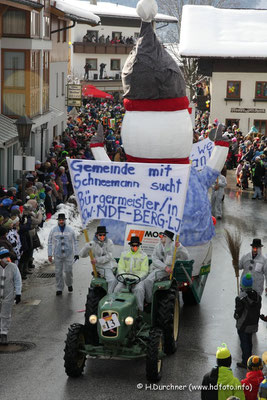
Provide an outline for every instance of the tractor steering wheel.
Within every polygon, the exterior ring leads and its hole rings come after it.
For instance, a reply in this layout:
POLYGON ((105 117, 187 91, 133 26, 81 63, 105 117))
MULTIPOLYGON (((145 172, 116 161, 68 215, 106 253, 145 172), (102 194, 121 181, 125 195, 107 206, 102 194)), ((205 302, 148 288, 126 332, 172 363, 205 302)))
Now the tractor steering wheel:
POLYGON ((117 274, 117 278, 118 282, 122 283, 126 285, 128 284, 132 285, 137 284, 141 281, 141 278, 137 275, 130 273, 123 273, 118 275, 117 274), (132 277, 129 277, 130 276, 132 277))

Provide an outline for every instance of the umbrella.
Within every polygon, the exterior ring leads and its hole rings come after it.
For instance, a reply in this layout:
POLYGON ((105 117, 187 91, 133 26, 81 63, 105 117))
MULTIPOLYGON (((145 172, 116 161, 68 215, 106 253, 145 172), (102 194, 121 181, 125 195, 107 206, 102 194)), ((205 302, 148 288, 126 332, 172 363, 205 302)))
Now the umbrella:
POLYGON ((85 85, 82 90, 82 95, 85 97, 95 97, 99 98, 112 99, 113 101, 113 96, 96 88, 95 86, 91 85, 85 85))

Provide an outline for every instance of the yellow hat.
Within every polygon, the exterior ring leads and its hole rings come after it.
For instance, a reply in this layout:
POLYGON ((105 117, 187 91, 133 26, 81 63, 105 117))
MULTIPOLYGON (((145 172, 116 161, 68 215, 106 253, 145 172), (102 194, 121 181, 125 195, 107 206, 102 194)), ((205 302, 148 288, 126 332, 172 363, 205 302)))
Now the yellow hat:
POLYGON ((267 365, 267 351, 265 351, 262 355, 262 361, 265 362, 263 363, 267 365))
POLYGON ((230 357, 231 355, 231 354, 225 343, 222 343, 222 347, 218 347, 217 349, 216 356, 217 359, 225 359, 230 357))

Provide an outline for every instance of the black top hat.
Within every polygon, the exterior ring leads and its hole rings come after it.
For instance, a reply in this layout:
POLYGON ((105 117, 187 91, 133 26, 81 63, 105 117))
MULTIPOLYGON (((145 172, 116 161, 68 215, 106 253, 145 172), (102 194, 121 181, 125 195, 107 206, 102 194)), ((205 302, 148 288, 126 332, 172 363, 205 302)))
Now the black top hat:
POLYGON ((127 243, 130 245, 132 245, 136 244, 141 245, 141 244, 140 240, 138 236, 132 236, 130 240, 131 241, 127 243))
POLYGON ((262 242, 261 244, 261 239, 255 238, 254 238, 252 243, 250 245, 253 247, 260 248, 258 247, 263 247, 262 242))
POLYGON ((174 234, 174 233, 167 230, 166 229, 163 233, 164 236, 166 236, 172 240, 173 240, 174 234))
POLYGON ((106 231, 106 226, 98 226, 97 228, 96 235, 103 233, 102 234, 104 233, 105 234, 109 233, 106 231))
POLYGON ((66 218, 64 213, 59 213, 58 216, 58 218, 56 219, 61 220, 65 220, 66 218))

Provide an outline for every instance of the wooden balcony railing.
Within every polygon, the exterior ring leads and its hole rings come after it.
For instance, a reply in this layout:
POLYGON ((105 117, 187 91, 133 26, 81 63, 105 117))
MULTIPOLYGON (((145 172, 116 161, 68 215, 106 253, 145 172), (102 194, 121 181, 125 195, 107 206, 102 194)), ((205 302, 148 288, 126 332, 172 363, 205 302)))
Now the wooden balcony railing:
POLYGON ((122 44, 116 44, 106 43, 102 44, 102 43, 80 42, 74 42, 73 45, 73 49, 74 53, 98 54, 118 54, 120 55, 125 54, 129 54, 132 49, 134 45, 122 44))

